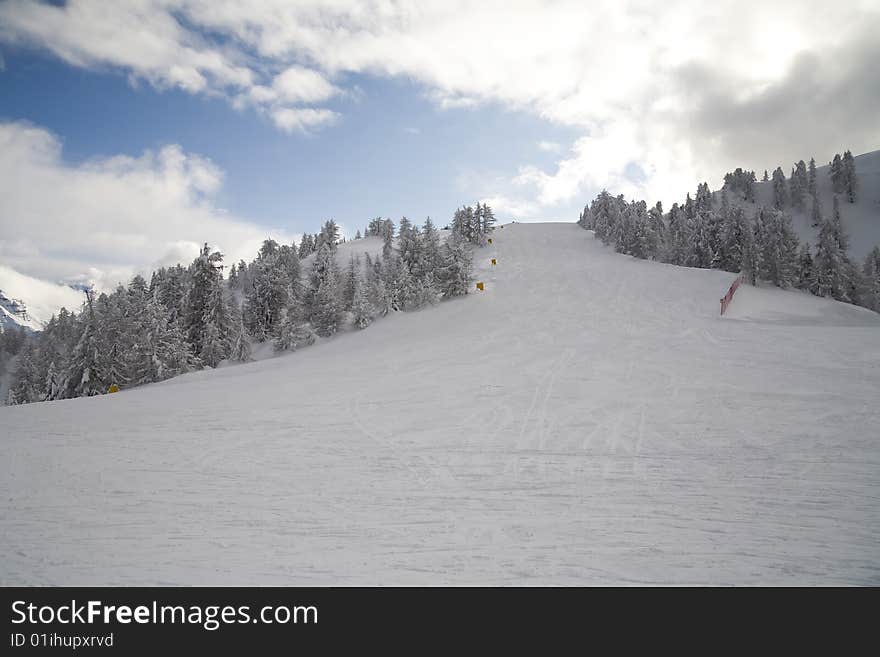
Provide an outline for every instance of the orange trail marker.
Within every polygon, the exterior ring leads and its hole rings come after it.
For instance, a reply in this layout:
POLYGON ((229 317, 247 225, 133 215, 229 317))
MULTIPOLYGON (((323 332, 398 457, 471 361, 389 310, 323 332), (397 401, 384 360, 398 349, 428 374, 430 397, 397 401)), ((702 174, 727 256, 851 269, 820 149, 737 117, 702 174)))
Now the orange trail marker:
POLYGON ((484 283, 482 282, 477 282, 476 284, 476 288, 479 290, 483 291, 484 289, 484 283))
POLYGON ((115 393, 119 392, 119 387, 115 384, 111 384, 108 389, 108 393, 115 393))
POLYGON ((491 244, 492 244, 492 240, 493 242, 492 238, 488 238, 488 243, 491 244))
POLYGON ((491 265, 496 265, 497 263, 495 258, 491 259, 491 265))

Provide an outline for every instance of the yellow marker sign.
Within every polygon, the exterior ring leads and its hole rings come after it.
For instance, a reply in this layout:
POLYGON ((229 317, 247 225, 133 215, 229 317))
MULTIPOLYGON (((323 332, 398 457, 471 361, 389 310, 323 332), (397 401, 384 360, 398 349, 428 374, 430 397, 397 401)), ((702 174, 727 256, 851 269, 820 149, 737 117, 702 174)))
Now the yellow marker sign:
POLYGON ((476 284, 476 288, 479 290, 483 291, 484 289, 484 283, 482 282, 477 282, 476 284))
POLYGON ((492 238, 488 238, 488 243, 491 244, 492 244, 493 241, 492 238))
POLYGON ((497 263, 495 258, 491 259, 491 265, 496 265, 497 263))
POLYGON ((115 384, 111 384, 108 389, 108 393, 115 393, 119 392, 119 387, 115 384))

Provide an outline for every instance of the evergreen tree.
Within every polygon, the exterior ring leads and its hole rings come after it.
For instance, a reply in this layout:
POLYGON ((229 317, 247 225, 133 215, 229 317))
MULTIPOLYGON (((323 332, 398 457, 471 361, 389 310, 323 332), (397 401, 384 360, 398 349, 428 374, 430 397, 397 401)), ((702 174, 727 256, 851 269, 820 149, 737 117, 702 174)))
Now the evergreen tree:
POLYGON ((248 362, 252 360, 252 348, 246 326, 244 320, 244 311, 240 310, 236 314, 238 322, 234 322, 233 338, 230 359, 239 362, 248 362))
POLYGON ((835 238, 842 253, 846 255, 849 249, 849 238, 843 226, 841 216, 838 197, 835 195, 833 198, 832 224, 835 238))
POLYGON ((343 280, 341 292, 341 301, 343 310, 352 310, 354 299, 357 279, 360 274, 361 264, 359 257, 352 253, 343 280))
POLYGON ((729 208, 725 214, 726 218, 723 225, 722 234, 722 243, 718 267, 726 271, 737 273, 742 271, 747 235, 752 230, 741 207, 729 208))
POLYGON ((814 292, 820 296, 829 296, 842 301, 849 301, 848 291, 849 287, 849 281, 847 277, 848 265, 845 253, 841 248, 838 232, 835 228, 833 220, 825 219, 821 225, 818 237, 816 255, 814 259, 814 292))
POLYGON ((862 271, 863 275, 862 279, 863 287, 860 295, 860 299, 863 305, 868 308, 880 313, 880 246, 875 246, 865 259, 862 271))
POLYGON ((829 166, 829 173, 832 185, 832 190, 836 195, 845 191, 845 175, 842 157, 836 153, 833 159, 829 166))
POLYGON ((444 265, 439 272, 439 287, 444 298, 468 294, 471 280, 472 254, 465 238, 454 231, 444 245, 443 252, 444 265))
POLYGON ((360 329, 364 329, 372 323, 375 315, 375 310, 369 300, 365 282, 362 274, 359 270, 354 280, 354 286, 352 306, 353 322, 356 327, 360 329))
POLYGON ((427 218, 422 228, 421 239, 421 258, 418 269, 413 273, 419 278, 423 278, 429 273, 434 274, 443 265, 442 260, 439 235, 429 217, 427 218))
POLYGON ((813 260, 809 243, 803 242, 798 255, 797 264, 796 286, 800 289, 807 290, 812 290, 814 282, 813 260))
POLYGON ((812 195, 811 212, 811 223, 814 228, 820 227, 823 221, 822 209, 820 200, 817 193, 812 195))
POLYGON ((204 365, 214 367, 229 354, 230 347, 229 336, 231 320, 222 284, 222 253, 210 251, 206 242, 200 254, 189 268, 189 283, 184 302, 184 314, 181 325, 186 338, 194 353, 204 365))
POLYGON ((340 305, 339 274, 335 259, 334 249, 329 242, 324 242, 317 253, 311 277, 308 308, 309 319, 316 333, 323 337, 332 335, 338 331, 342 311, 340 305))
POLYGON ((807 166, 803 160, 800 160, 792 171, 790 182, 790 186, 791 200, 794 207, 802 212, 805 206, 805 201, 809 188, 809 182, 807 170, 807 166))
POLYGON ((759 231, 758 224, 758 215, 756 214, 754 219, 747 223, 746 229, 743 234, 741 269, 745 277, 746 282, 754 286, 757 282, 758 273, 760 268, 760 259, 757 236, 759 231))
POLYGON ((683 265, 686 263, 689 249, 689 237, 684 210, 675 202, 670 209, 668 224, 668 237, 666 258, 666 262, 678 265, 683 265))
POLYGON ((399 311, 410 309, 413 281, 408 269, 400 256, 394 254, 389 258, 382 261, 382 276, 386 292, 390 299, 392 310, 399 311))
POLYGON ((781 211, 767 212, 762 211, 763 239, 760 245, 761 250, 759 272, 761 278, 770 282, 779 287, 787 288, 797 283, 797 256, 798 242, 791 225, 790 217, 781 211))
POLYGON ((285 251, 283 263, 281 257, 283 252, 273 240, 266 240, 252 267, 252 287, 246 292, 244 306, 246 327, 251 335, 261 342, 275 335, 283 312, 289 302, 293 285, 298 285, 299 271, 299 258, 290 251, 285 251))
POLYGON ((845 192, 850 203, 854 203, 856 199, 857 185, 857 179, 854 159, 851 152, 848 149, 844 154, 842 161, 842 191, 845 192))
POLYGON ((654 260, 658 260, 662 259, 666 249, 665 238, 666 240, 666 228, 663 217, 662 204, 658 201, 655 206, 650 209, 648 213, 648 218, 646 226, 647 234, 646 240, 647 256, 654 260))
POLYGON ((106 393, 112 381, 107 380, 106 374, 100 370, 100 344, 98 330, 96 326, 97 320, 91 300, 83 321, 81 335, 71 355, 67 371, 64 377, 63 386, 65 390, 64 396, 68 398, 98 395, 106 393))
POLYGON ((17 362, 13 377, 14 382, 10 388, 7 401, 8 405, 31 403, 41 401, 45 398, 44 381, 39 374, 35 341, 28 339, 18 353, 17 362))
POLYGON ((484 203, 482 207, 480 232, 481 232, 483 236, 487 236, 493 231, 496 220, 493 211, 489 205, 484 203))
POLYGON ((135 363, 131 382, 136 385, 165 380, 199 367, 199 361, 192 353, 179 327, 170 321, 167 309, 155 297, 146 304, 137 332, 138 341, 134 351, 135 363))
POLYGON ((811 157, 808 167, 808 193, 814 198, 817 194, 817 175, 815 159, 811 157))
POLYGON ((788 193, 786 187, 786 180, 781 167, 777 167, 773 174, 772 182, 773 186, 773 191, 774 207, 778 210, 784 209, 788 203, 788 193))
POLYGON ((292 351, 313 344, 316 338, 315 333, 303 317, 303 307, 295 301, 286 311, 282 320, 278 333, 274 342, 274 346, 277 351, 292 351))

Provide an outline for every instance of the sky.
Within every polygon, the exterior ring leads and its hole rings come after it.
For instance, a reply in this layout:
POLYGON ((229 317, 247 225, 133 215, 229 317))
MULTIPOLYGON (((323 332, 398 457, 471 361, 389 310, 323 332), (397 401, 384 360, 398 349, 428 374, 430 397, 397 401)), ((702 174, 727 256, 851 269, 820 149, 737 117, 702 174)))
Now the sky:
POLYGON ((376 215, 445 224, 458 205, 488 201, 501 221, 575 220, 582 206, 602 190, 668 205, 705 181, 718 188, 725 172, 739 166, 762 171, 814 156, 820 164, 847 148, 858 154, 880 148, 880 38, 880 2, 843 0, 833 3, 718 1, 508 2, 296 0, 153 0, 44 2, 0 0, 0 288, 33 278, 54 283, 89 282, 106 289, 138 272, 191 259, 205 240, 232 259, 251 259, 263 238, 290 241, 334 218, 350 237, 376 215))

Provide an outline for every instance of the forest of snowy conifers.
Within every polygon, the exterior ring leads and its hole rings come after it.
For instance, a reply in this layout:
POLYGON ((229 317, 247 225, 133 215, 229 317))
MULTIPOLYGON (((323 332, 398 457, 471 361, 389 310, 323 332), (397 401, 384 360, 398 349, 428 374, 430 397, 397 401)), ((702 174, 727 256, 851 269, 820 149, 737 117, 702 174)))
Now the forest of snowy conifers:
POLYGON ((429 218, 421 228, 403 217, 396 228, 390 219, 375 219, 368 224, 364 236, 383 239, 382 254, 353 255, 344 266, 336 261, 341 230, 333 220, 327 221, 317 235, 303 235, 298 247, 266 239, 253 262, 232 264, 227 277, 223 276, 223 255, 206 245, 189 267, 179 265, 154 271, 149 282, 139 275, 109 294, 87 294, 87 303, 76 313, 61 309, 40 332, 30 336, 16 330, 0 334, 0 353, 16 357, 7 401, 10 405, 105 394, 111 386, 123 388, 164 380, 201 367, 215 367, 225 361, 251 361, 252 345, 271 341, 276 351, 294 350, 313 343, 317 336, 328 337, 348 327, 365 328, 375 319, 396 311, 414 310, 469 291, 473 247, 483 246, 496 221, 490 206, 479 203, 456 210, 445 241, 429 218), (311 257, 310 268, 302 262, 311 257))
POLYGON ((626 202, 623 196, 613 197, 605 190, 585 208, 578 223, 621 253, 688 267, 720 269, 735 273, 742 272, 751 284, 763 281, 783 288, 796 287, 817 295, 855 304, 880 312, 880 247, 875 246, 861 262, 854 262, 849 255, 849 239, 841 219, 841 203, 855 203, 858 193, 858 179, 854 157, 848 149, 843 155, 837 154, 828 167, 833 198, 830 212, 823 208, 818 192, 818 175, 814 158, 807 164, 802 160, 795 164, 788 180, 780 166, 771 176, 765 170, 763 181, 772 184, 772 205, 759 205, 750 216, 742 202, 754 203, 757 179, 754 171, 738 169, 725 175, 722 191, 713 194, 706 183, 698 185, 695 198, 688 195, 683 205, 675 203, 665 215, 660 202, 649 209, 645 201, 626 202), (792 226, 791 211, 804 212, 809 210, 813 228, 818 230, 815 248, 806 241, 801 242, 792 226))

